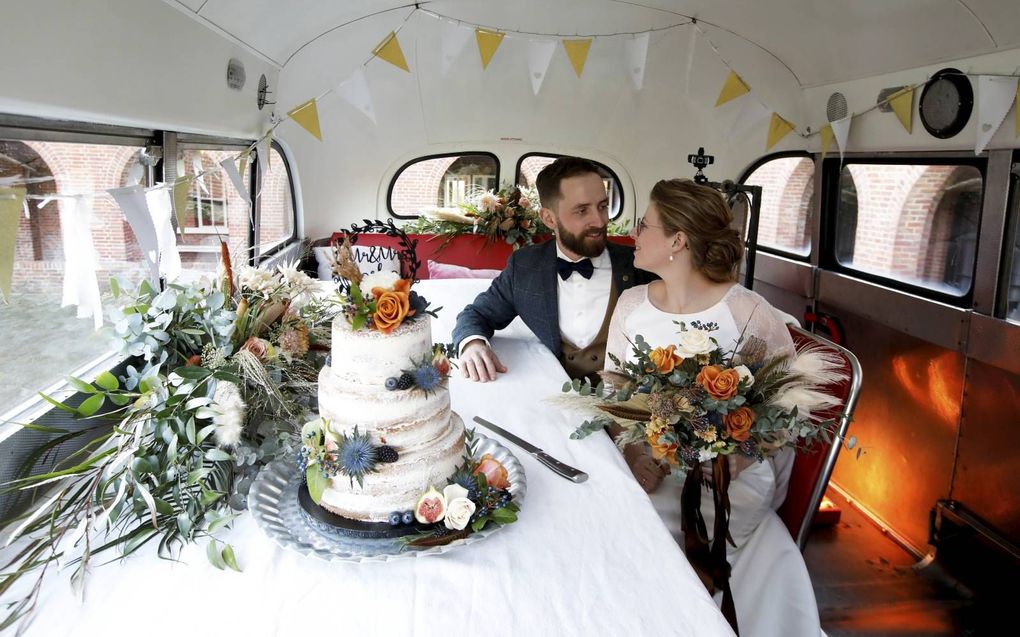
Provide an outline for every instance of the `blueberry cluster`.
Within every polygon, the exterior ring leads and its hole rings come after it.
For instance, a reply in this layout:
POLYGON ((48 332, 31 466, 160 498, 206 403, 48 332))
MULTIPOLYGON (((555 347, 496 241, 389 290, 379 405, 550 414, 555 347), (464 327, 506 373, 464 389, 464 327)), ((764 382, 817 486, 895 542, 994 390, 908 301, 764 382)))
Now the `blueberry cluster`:
POLYGON ((472 522, 491 513, 496 510, 508 506, 512 500, 512 495, 508 489, 497 489, 489 488, 488 493, 483 502, 477 502, 476 509, 470 520, 472 522))
POLYGON ((409 389, 415 385, 415 376, 408 372, 404 372, 398 377, 389 377, 385 382, 386 389, 391 390, 405 390, 409 389))
POLYGON ((415 519, 412 511, 408 510, 403 512, 397 511, 391 512, 389 515, 388 522, 390 526, 397 526, 402 524, 407 525, 414 523, 415 519))

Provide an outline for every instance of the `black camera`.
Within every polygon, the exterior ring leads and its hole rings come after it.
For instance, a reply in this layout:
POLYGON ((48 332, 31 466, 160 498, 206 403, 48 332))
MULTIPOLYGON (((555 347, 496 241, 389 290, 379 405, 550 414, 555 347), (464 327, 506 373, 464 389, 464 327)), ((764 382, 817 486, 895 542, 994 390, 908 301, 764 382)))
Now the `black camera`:
POLYGON ((714 163, 714 156, 706 155, 703 147, 699 147, 697 154, 689 154, 687 160, 691 164, 698 169, 694 177, 695 183, 702 184, 708 183, 708 179, 702 172, 704 168, 714 163))

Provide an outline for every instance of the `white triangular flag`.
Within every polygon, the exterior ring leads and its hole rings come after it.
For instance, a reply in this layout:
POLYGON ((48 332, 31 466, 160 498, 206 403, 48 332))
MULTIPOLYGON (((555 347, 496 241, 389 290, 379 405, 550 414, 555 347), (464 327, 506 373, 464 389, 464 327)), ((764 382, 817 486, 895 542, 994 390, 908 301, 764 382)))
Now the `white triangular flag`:
POLYGON ((90 197, 77 196, 61 198, 59 202, 59 213, 65 266, 61 307, 77 305, 77 318, 93 318, 95 329, 99 329, 103 323, 103 315, 101 298, 96 271, 97 260, 91 226, 93 215, 93 205, 90 197))
POLYGON ((376 120, 373 103, 363 68, 359 66, 348 78, 338 86, 337 90, 338 94, 367 117, 375 124, 376 120))
POLYGON ((695 60, 697 45, 700 30, 695 23, 688 42, 688 49, 685 76, 685 96, 689 96, 690 92, 692 73, 695 60))
POLYGON ((193 156, 192 163, 193 174, 202 191, 209 195, 210 192, 204 181, 203 170, 201 156, 197 153, 193 156))
POLYGON ((166 188, 157 188, 146 193, 146 199, 156 234, 159 251, 159 273, 169 283, 177 279, 182 269, 180 256, 171 220, 173 214, 171 194, 170 190, 166 188))
POLYGON ((625 42, 626 54, 626 59, 628 66, 628 71, 636 90, 640 91, 642 88, 650 34, 646 32, 636 35, 625 42))
POLYGON ((556 48, 556 42, 551 40, 531 40, 529 43, 528 58, 529 78, 530 77, 534 95, 538 95, 553 54, 556 48))
POLYGON ((134 161, 128 171, 126 178, 126 183, 130 185, 140 184, 144 176, 144 166, 138 161, 134 161))
POLYGON ((840 153, 840 159, 842 160, 846 151, 848 137, 852 121, 853 113, 843 118, 830 122, 831 129, 838 148, 840 153))
POLYGON ((259 165, 260 179, 264 181, 271 168, 270 159, 272 148, 272 133, 270 132, 256 143, 256 153, 259 165))
POLYGON ((975 154, 980 154, 986 147, 1004 120, 1013 102, 1016 98, 1018 81, 1018 77, 990 76, 981 75, 978 79, 978 93, 977 104, 978 108, 977 137, 975 147, 975 154))
POLYGON ((473 30, 462 26, 458 23, 444 21, 442 29, 442 57, 441 61, 442 75, 445 76, 448 72, 454 60, 458 57, 473 34, 473 30))
POLYGON ((737 116, 726 135, 725 140, 728 141, 739 138, 748 132, 757 123, 769 117, 771 111, 759 101, 752 96, 751 98, 746 98, 741 101, 741 106, 737 116))
POLYGON ((218 163, 229 177, 239 195, 246 204, 251 205, 251 198, 249 190, 242 177, 235 162, 236 157, 229 157, 218 163))
POLYGON ((159 275, 158 239, 151 214, 148 209, 145 190, 140 185, 108 190, 109 194, 113 197, 121 209, 131 228, 138 242, 141 251, 150 269, 150 278, 153 283, 158 283, 159 275))

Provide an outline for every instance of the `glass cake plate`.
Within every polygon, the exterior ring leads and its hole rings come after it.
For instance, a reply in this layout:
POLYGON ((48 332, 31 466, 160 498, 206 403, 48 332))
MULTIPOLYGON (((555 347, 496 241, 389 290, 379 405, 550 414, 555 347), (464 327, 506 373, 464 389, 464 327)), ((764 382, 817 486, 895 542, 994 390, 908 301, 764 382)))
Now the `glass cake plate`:
MULTIPOLYGON (((249 508, 257 524, 268 537, 281 547, 328 561, 374 562, 445 553, 458 547, 478 542, 500 530, 502 526, 490 524, 484 529, 442 546, 424 547, 405 547, 395 538, 362 538, 323 533, 311 526, 299 503, 298 491, 304 480, 293 460, 277 460, 263 468, 253 483, 249 496, 249 508)), ((526 477, 520 461, 501 443, 482 434, 475 433, 477 459, 488 452, 506 468, 514 503, 521 505, 526 492, 526 477)))

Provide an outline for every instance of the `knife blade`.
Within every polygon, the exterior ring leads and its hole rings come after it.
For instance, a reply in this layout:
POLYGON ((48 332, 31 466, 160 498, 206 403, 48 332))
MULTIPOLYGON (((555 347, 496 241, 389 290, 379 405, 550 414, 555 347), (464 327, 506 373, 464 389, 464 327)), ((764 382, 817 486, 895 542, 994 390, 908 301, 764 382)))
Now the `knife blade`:
POLYGON ((502 436, 511 442, 520 447, 554 472, 563 477, 576 483, 582 483, 588 479, 588 474, 562 462, 554 458, 543 450, 498 426, 476 415, 473 421, 502 436))

